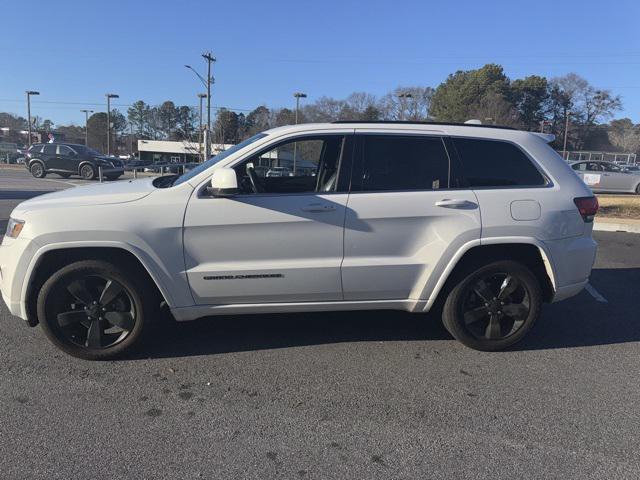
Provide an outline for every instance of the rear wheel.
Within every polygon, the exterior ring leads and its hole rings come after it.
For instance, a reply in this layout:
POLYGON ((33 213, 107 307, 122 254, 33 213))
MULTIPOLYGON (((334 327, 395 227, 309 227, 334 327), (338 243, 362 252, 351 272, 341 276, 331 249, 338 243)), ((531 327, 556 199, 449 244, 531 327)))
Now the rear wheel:
POLYGON ((33 162, 29 168, 30 171, 33 177, 38 178, 43 178, 46 176, 46 172, 44 166, 41 162, 33 162))
POLYGON ((95 178, 95 170, 92 165, 86 164, 81 167, 80 171, 80 175, 83 179, 87 180, 91 180, 95 178))
POLYGON ((136 273, 107 262, 94 260, 88 260, 73 263, 61 269, 48 279, 41 288, 37 302, 38 319, 47 337, 58 347, 72 356, 90 360, 104 360, 117 357, 131 351, 140 341, 143 334, 147 330, 157 307, 155 291, 150 287, 147 279, 136 273))
POLYGON ((502 350, 521 340, 531 328, 539 315, 542 297, 539 282, 529 269, 519 263, 512 261, 497 261, 471 272, 452 289, 444 305, 443 312, 443 322, 448 331, 459 341, 470 348, 486 351, 502 350))

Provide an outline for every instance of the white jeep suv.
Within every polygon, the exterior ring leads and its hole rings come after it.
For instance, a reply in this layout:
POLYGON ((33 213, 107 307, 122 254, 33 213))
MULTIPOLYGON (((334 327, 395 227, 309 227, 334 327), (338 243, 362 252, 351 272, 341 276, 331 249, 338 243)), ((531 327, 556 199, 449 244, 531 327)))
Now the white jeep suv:
POLYGON ((1 293, 11 312, 33 326, 39 323, 52 342, 69 354, 88 359, 108 359, 133 348, 156 319, 159 305, 164 301, 177 321, 224 314, 374 309, 441 312, 447 331, 467 346, 482 350, 500 350, 522 339, 539 315, 541 303, 561 300, 579 293, 588 280, 596 252, 591 223, 598 207, 591 191, 548 145, 549 135, 479 125, 339 122, 281 127, 253 136, 181 176, 169 176, 73 188, 24 201, 13 211, 0 251, 1 293), (286 168, 292 175, 270 176, 264 172, 286 168))

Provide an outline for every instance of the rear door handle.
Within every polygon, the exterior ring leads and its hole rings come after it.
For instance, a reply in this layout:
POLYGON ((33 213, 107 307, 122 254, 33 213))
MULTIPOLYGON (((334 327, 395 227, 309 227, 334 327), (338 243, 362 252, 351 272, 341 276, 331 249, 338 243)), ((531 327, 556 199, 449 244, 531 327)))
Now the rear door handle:
POLYGON ((310 204, 301 208, 302 211, 307 212, 311 212, 318 213, 335 211, 336 207, 332 205, 328 204, 318 203, 313 203, 315 204, 310 204))
POLYGON ((435 203, 435 206, 447 208, 456 208, 460 209, 465 208, 473 208, 478 207, 476 203, 467 200, 459 199, 444 199, 435 203))

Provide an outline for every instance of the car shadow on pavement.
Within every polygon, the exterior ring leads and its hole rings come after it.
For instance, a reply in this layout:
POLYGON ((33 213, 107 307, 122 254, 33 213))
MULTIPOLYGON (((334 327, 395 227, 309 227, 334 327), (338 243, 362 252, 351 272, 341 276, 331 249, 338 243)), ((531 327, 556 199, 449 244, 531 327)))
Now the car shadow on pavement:
POLYGON ((38 196, 56 191, 57 190, 8 190, 0 189, 0 200, 25 200, 33 198, 38 196))
POLYGON ((342 312, 267 314, 210 317, 183 323, 167 321, 145 343, 133 358, 161 358, 216 354, 234 352, 307 346, 349 342, 374 342, 452 339, 441 323, 431 315, 418 315, 392 311, 350 311, 342 312))
MULTIPOLYGON (((452 340, 436 314, 419 315, 393 311, 363 311, 359 312, 335 312, 249 315, 210 317, 191 322, 165 322, 133 358, 164 358, 295 347, 348 342, 424 341, 435 340, 452 340)), ((542 316, 525 339, 509 351, 519 351, 582 347, 623 343, 640 341, 640 317, 635 286, 640 285, 640 268, 626 269, 594 269, 590 281, 609 303, 598 302, 586 291, 571 299, 543 307, 542 316)))

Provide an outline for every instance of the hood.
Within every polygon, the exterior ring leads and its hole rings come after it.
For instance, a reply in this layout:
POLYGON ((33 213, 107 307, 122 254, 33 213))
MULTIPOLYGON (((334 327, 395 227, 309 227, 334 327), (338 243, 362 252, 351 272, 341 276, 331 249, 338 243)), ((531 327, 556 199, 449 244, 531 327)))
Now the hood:
POLYGON ((16 211, 25 213, 34 209, 76 206, 107 205, 131 202, 142 198, 152 193, 155 189, 152 178, 145 179, 113 182, 106 182, 101 184, 81 186, 76 187, 41 195, 21 203, 16 207, 16 211))

